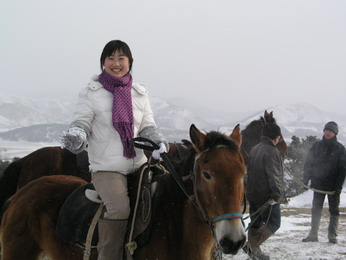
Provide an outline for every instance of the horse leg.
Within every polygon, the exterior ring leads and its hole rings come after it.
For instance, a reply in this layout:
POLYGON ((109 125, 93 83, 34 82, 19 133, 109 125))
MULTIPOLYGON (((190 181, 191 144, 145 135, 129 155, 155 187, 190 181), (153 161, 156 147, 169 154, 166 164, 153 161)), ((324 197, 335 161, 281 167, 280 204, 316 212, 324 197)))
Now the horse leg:
MULTIPOLYGON (((47 241, 44 246, 47 250, 46 256, 51 260, 79 260, 83 259, 83 256, 84 248, 83 248, 73 245, 61 242, 62 241, 47 241)), ((97 258, 97 253, 96 249, 93 249, 90 256, 90 260, 96 260, 97 258)))
POLYGON ((29 237, 22 233, 20 237, 14 237, 10 234, 14 231, 5 231, 2 236, 1 248, 2 250, 1 260, 9 260, 20 259, 33 260, 37 260, 42 252, 38 246, 35 241, 34 241, 29 237), (17 249, 20 248, 20 250, 17 249))

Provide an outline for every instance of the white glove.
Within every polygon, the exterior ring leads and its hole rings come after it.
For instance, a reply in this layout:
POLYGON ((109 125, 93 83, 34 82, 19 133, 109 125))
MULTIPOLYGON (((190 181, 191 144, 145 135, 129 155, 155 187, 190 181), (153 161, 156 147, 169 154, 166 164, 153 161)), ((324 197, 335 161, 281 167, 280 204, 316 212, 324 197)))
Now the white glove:
POLYGON ((273 199, 272 199, 268 201, 269 205, 271 205, 272 206, 277 204, 277 202, 273 199))
POLYGON ((155 149, 152 153, 152 158, 156 159, 154 160, 158 160, 162 161, 161 155, 159 155, 166 152, 166 148, 164 144, 165 143, 160 143, 159 146, 160 148, 156 150, 155 149))
POLYGON ((74 153, 77 153, 83 150, 85 146, 86 142, 86 134, 84 130, 82 128, 78 127, 72 127, 70 128, 69 128, 68 132, 63 132, 63 136, 60 137, 61 148, 65 148, 74 153))

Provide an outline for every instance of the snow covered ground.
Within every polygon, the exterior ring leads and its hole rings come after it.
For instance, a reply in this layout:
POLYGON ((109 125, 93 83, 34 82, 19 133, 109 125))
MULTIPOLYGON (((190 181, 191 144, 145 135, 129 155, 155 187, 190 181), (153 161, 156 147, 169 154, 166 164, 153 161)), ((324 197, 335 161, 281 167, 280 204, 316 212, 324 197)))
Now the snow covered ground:
MULTIPOLYGON (((262 245, 262 250, 270 255, 271 259, 276 260, 284 260, 288 259, 301 260, 337 260, 346 259, 346 195, 345 191, 341 194, 339 231, 338 240, 338 244, 332 244, 328 243, 327 233, 327 229, 329 221, 329 215, 327 203, 326 202, 321 221, 319 236, 319 242, 311 242, 305 243, 301 242, 302 238, 306 237, 310 229, 311 205, 313 192, 308 191, 291 200, 288 204, 282 206, 282 222, 279 230, 262 245)), ((228 256, 224 255, 223 260, 243 260, 248 259, 248 256, 242 251, 235 256, 228 256)))

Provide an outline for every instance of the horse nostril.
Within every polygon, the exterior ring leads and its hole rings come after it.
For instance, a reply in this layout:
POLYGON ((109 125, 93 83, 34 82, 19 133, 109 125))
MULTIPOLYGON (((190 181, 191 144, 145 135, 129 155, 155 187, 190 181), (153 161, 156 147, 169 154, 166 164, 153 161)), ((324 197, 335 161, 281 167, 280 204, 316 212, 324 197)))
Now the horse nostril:
POLYGON ((230 254, 234 255, 238 253, 239 249, 240 249, 244 246, 246 241, 246 237, 245 236, 241 239, 235 242, 231 240, 227 237, 222 238, 219 243, 224 254, 230 254))

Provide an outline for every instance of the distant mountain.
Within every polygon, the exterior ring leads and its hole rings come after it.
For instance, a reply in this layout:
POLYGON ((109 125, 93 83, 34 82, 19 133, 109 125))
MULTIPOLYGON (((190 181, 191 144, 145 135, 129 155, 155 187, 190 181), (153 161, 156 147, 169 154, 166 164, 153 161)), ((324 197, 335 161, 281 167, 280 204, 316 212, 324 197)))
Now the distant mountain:
POLYGON ((30 126, 40 124, 49 124, 68 123, 71 121, 74 105, 72 101, 68 100, 60 101, 61 100, 38 99, 33 99, 20 96, 6 96, 0 94, 0 131, 12 130, 17 128, 30 126))
MULTIPOLYGON (((339 127, 339 133, 337 137, 341 143, 346 144, 346 117, 338 114, 329 112, 325 112, 316 107, 309 104, 301 104, 280 105, 272 107, 269 107, 265 110, 269 111, 273 111, 275 117, 279 126, 281 127, 282 131, 284 137, 289 141, 293 135, 303 138, 307 136, 316 136, 319 138, 321 138, 323 134, 323 128, 326 123, 330 121, 334 121, 338 123, 339 127)), ((256 114, 245 119, 242 124, 244 126, 246 125, 264 113, 260 112, 256 114)))
MULTIPOLYGON (((301 138, 311 135, 321 137, 324 124, 329 121, 335 121, 339 124, 340 132, 337 139, 346 145, 346 117, 333 113, 325 112, 309 104, 302 104, 280 105, 266 108, 240 120, 234 121, 235 114, 226 119, 227 111, 220 113, 214 113, 210 110, 206 111, 196 105, 195 110, 193 103, 186 100, 173 100, 169 101, 156 97, 151 97, 151 103, 157 124, 163 132, 169 141, 177 141, 188 138, 188 131, 191 124, 195 124, 198 128, 204 131, 215 130, 220 130, 226 133, 230 133, 233 127, 239 123, 243 130, 247 124, 263 115, 266 109, 268 112, 273 111, 275 117, 282 130, 283 134, 287 141, 291 141, 291 136, 295 135, 301 138), (184 104, 188 104, 185 108, 184 104)), ((75 105, 73 101, 66 100, 62 101, 58 100, 31 99, 18 96, 6 96, 0 94, 0 138, 4 140, 19 141, 42 142, 47 142, 58 141, 62 131, 67 129, 68 125, 71 121, 75 105)))
POLYGON ((36 125, 28 126, 24 127, 20 127, 15 129, 4 132, 0 132, 0 138, 4 140, 22 142, 20 141, 37 142, 35 143, 43 142, 47 142, 49 143, 54 142, 58 142, 62 133, 68 129, 69 124, 38 124, 36 125))
MULTIPOLYGON (((68 124, 72 121, 72 117, 75 106, 73 102, 69 101, 34 99, 27 98, 19 96, 5 96, 0 95, 0 138, 5 140, 16 141, 47 142, 58 141, 62 131, 68 129, 68 124)), ((177 106, 159 98, 153 97, 151 101, 152 108, 154 112, 156 122, 169 141, 177 141, 188 138, 188 129, 193 122, 200 128, 209 128, 213 126, 205 121, 189 110, 181 106, 177 106)))

